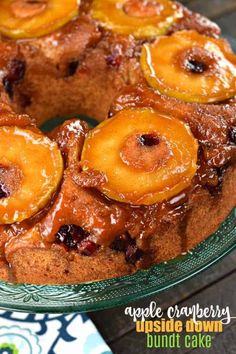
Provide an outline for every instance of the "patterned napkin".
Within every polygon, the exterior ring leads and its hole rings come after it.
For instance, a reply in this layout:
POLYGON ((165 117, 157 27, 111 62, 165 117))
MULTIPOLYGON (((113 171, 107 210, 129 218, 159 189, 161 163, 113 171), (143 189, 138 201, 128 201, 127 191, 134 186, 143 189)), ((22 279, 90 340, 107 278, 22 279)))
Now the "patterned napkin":
POLYGON ((51 315, 29 314, 13 312, 0 311, 0 354, 63 354, 67 353, 72 354, 113 354, 108 347, 92 322, 85 314, 57 315, 51 315))

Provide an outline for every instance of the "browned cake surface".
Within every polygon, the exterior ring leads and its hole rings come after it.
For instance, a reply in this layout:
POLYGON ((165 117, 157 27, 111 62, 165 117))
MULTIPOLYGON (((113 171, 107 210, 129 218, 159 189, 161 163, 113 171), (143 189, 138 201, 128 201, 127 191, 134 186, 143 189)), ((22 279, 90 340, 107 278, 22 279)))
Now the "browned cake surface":
MULTIPOLYGON (((69 116, 84 114, 100 120, 106 117, 113 99, 119 90, 125 86, 139 82, 141 74, 139 64, 140 53, 143 42, 134 38, 116 34, 101 28, 90 16, 90 1, 84 0, 81 5, 81 15, 76 19, 54 33, 40 38, 17 42, 18 58, 13 64, 9 63, 10 75, 5 81, 7 88, 17 112, 24 112, 35 118, 40 122, 56 116, 69 116), (18 72, 12 77, 11 70, 18 72), (19 69, 14 69, 18 65, 19 69)), ((200 15, 191 12, 184 8, 184 17, 169 29, 169 33, 182 29, 193 29, 211 36, 218 36, 220 32, 218 26, 200 15)), ((4 39, 5 44, 15 47, 15 41, 4 39)))
POLYGON ((151 237, 147 247, 146 254, 142 262, 139 262, 135 265, 128 263, 125 258, 124 252, 119 252, 106 248, 102 248, 93 255, 89 257, 82 256, 74 252, 67 252, 62 249, 56 249, 50 250, 26 248, 20 249, 13 254, 11 262, 12 266, 9 276, 4 268, 3 278, 15 281, 40 284, 45 283, 73 283, 85 281, 97 280, 120 276, 132 273, 144 265, 146 267, 159 262, 173 258, 183 252, 194 247, 215 231, 236 204, 235 192, 236 186, 236 168, 229 170, 225 176, 223 191, 220 195, 214 197, 206 191, 192 197, 187 214, 183 217, 178 218, 173 223, 173 217, 163 222, 156 234, 151 237))

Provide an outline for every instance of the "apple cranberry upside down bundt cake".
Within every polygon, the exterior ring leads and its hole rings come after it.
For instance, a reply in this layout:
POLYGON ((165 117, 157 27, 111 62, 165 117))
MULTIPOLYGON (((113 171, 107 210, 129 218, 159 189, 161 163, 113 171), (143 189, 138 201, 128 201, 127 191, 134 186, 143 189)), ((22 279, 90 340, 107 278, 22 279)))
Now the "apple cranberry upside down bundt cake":
POLYGON ((46 283, 72 283, 102 279, 124 275, 172 258, 191 249, 214 232, 236 204, 236 178, 235 155, 236 133, 236 58, 228 42, 220 36, 219 27, 203 17, 189 11, 179 3, 166 0, 87 0, 77 1, 41 0, 37 1, 17 0, 1 0, 0 5, 0 77, 1 81, 0 124, 0 245, 1 257, 0 278, 11 282, 46 283), (46 136, 39 129, 41 123, 55 116, 71 116, 84 113, 102 122, 93 130, 84 121, 69 119, 46 136))

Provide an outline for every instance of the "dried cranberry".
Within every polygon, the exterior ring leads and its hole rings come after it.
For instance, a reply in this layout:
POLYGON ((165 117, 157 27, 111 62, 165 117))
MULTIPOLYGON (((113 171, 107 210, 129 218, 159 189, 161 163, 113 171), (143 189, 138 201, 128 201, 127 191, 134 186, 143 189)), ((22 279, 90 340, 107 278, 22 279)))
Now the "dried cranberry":
POLYGON ((0 199, 5 198, 9 196, 9 194, 5 186, 1 183, 0 184, 0 199))
POLYGON ((137 246, 134 244, 130 245, 129 245, 125 253, 125 257, 127 262, 133 264, 134 264, 141 258, 142 254, 141 250, 139 250, 137 246))
POLYGON ((186 66, 187 70, 195 74, 200 74, 205 72, 206 70, 207 72, 208 66, 204 63, 194 59, 191 59, 187 61, 186 66))
POLYGON ((113 114, 110 110, 108 113, 108 118, 114 117, 113 116, 113 114))
POLYGON ((68 64, 67 73, 67 77, 73 76, 76 72, 79 65, 79 61, 77 60, 73 61, 72 61, 68 64))
POLYGON ((63 225, 59 230, 56 235, 56 238, 58 243, 62 243, 65 247, 71 250, 75 250, 84 255, 88 256, 95 252, 98 248, 99 246, 97 245, 93 242, 89 240, 88 241, 89 233, 78 226, 73 224, 69 224, 71 225, 63 225))
POLYGON ((107 65, 114 67, 118 69, 120 66, 122 62, 122 57, 121 55, 111 54, 106 57, 106 61, 107 65))
POLYGON ((12 82, 17 82, 23 79, 25 74, 26 69, 26 65, 24 61, 23 60, 15 59, 11 61, 10 60, 8 67, 8 72, 7 79, 12 82))
POLYGON ((6 92, 12 100, 14 94, 13 85, 13 84, 18 82, 23 79, 25 74, 26 66, 24 61, 17 59, 13 59, 15 60, 10 61, 8 67, 8 73, 3 79, 3 84, 6 92))
POLYGON ((229 138, 230 142, 234 143, 235 145, 236 143, 236 127, 231 127, 229 131, 229 138))
POLYGON ((150 147, 158 145, 160 142, 160 140, 157 135, 153 134, 144 134, 139 137, 139 142, 144 146, 150 147))
POLYGON ((4 78, 3 81, 3 85, 6 92, 11 99, 13 98, 14 93, 13 89, 13 85, 11 81, 10 81, 6 78, 4 78))
POLYGON ((125 252, 130 243, 132 242, 130 237, 127 233, 122 235, 121 235, 116 238, 112 245, 112 249, 117 250, 115 251, 125 252))
POLYGON ((88 235, 87 231, 86 233, 81 227, 71 224, 73 225, 65 225, 61 226, 61 227, 56 235, 57 240, 62 243, 67 247, 71 249, 76 249, 78 244, 80 244, 84 238, 85 239, 88 235))
POLYGON ((134 239, 132 239, 128 233, 125 233, 125 234, 118 236, 111 246, 111 248, 117 251, 124 252, 125 254, 125 258, 128 263, 135 264, 142 256, 142 251, 137 247, 136 242, 134 239))
POLYGON ((78 249, 81 254, 87 256, 91 256, 99 247, 98 245, 93 242, 89 240, 85 240, 79 245, 79 249, 78 249))

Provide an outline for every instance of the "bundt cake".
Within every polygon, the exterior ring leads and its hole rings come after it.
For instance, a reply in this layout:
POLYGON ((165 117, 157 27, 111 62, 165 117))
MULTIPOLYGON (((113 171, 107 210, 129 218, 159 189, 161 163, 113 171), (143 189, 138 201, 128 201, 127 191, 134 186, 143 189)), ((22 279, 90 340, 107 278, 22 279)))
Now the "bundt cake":
POLYGON ((60 284, 84 282, 126 275, 170 259, 190 250, 214 232, 236 205, 236 168, 235 164, 236 126, 236 57, 227 41, 222 38, 218 26, 199 14, 192 13, 179 3, 167 0, 87 0, 62 2, 57 0, 1 0, 0 5, 0 246, 0 279, 10 282, 40 284, 60 284), (41 124, 55 117, 69 118, 49 133, 43 133, 40 128, 41 124), (101 122, 94 129, 84 121, 73 117, 85 114, 101 122))

